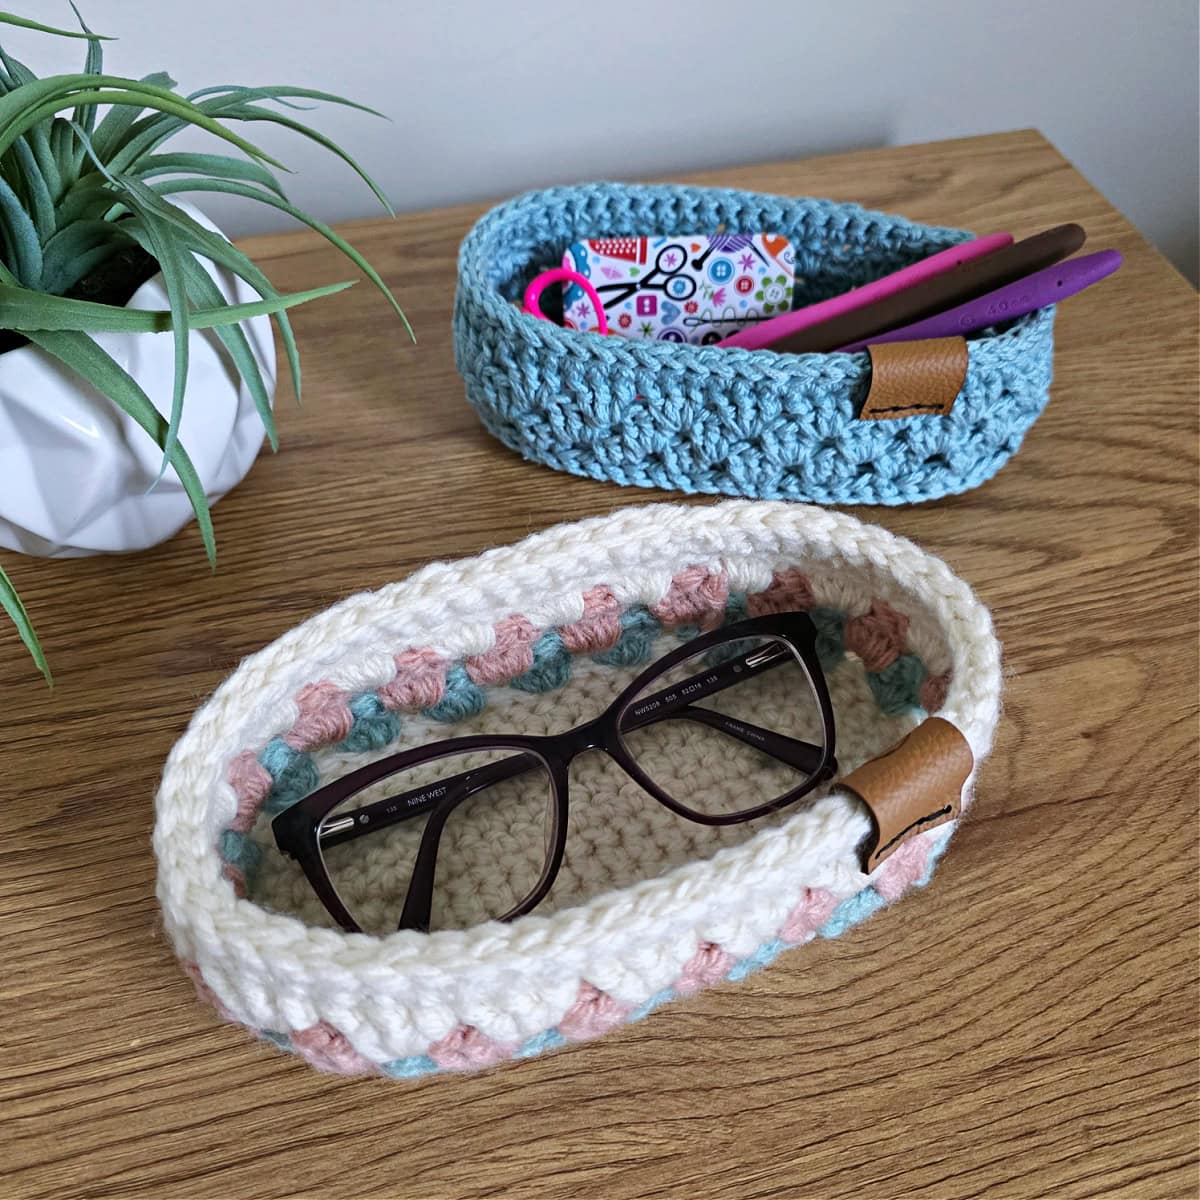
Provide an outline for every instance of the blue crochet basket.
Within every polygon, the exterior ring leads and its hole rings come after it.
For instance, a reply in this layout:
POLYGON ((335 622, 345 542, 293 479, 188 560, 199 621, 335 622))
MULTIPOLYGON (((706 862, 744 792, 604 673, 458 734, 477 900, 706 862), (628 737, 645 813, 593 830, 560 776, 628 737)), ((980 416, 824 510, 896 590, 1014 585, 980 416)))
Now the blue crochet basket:
POLYGON ((951 414, 864 421, 857 416, 868 391, 872 366, 866 352, 791 355, 628 339, 575 332, 525 314, 514 304, 535 274, 559 263, 566 246, 580 239, 650 233, 769 232, 787 234, 796 249, 796 307, 844 292, 971 237, 967 231, 926 226, 845 203, 688 186, 600 183, 530 192, 489 211, 461 244, 454 321, 456 361, 470 400, 490 433, 528 459, 593 479, 683 491, 842 504, 902 504, 963 492, 989 479, 1011 456, 1048 401, 1053 349, 1053 307, 969 339, 969 370, 951 414))

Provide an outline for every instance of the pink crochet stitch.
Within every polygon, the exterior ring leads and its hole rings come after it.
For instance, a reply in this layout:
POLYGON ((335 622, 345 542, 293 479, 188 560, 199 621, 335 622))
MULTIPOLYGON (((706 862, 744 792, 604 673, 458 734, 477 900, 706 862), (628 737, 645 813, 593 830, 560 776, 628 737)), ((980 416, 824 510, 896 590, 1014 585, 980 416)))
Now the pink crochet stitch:
POLYGON ((683 967, 680 975, 674 984, 674 989, 680 996, 689 996, 725 978, 734 965, 735 960, 715 943, 702 942, 692 957, 683 967))
POLYGON ((729 591, 728 579, 724 571, 714 573, 701 566, 687 567, 674 577, 666 595, 649 610, 668 630, 683 625, 697 625, 703 631, 715 629, 723 623, 729 591))
POLYGON ((909 619, 881 599, 874 599, 867 614, 850 618, 845 625, 845 648, 859 657, 868 671, 879 672, 891 665, 903 652, 909 619))
POLYGON ((475 683, 485 687, 503 684, 531 669, 533 665, 533 645, 540 633, 525 616, 514 614, 495 624, 495 645, 485 653, 467 658, 464 663, 467 674, 475 683))
POLYGON ((805 611, 814 608, 814 600, 810 580, 799 568, 788 568, 774 573, 770 586, 764 591, 747 596, 746 604, 747 612, 751 617, 797 610, 805 611))
POLYGON ((921 684, 919 692, 920 703, 927 713, 934 713, 940 710, 944 704, 950 680, 949 674, 944 673, 934 676, 929 676, 921 684))
POLYGON ((822 889, 806 888, 804 896, 788 915, 779 934, 780 940, 790 944, 798 944, 813 934, 829 919, 837 905, 837 900, 832 894, 822 889))
POLYGON ((446 663, 434 650, 427 648, 407 649, 394 655, 396 673, 393 679, 378 691, 378 696, 385 707, 392 710, 418 710, 435 706, 442 698, 445 688, 446 663))
POLYGON ((620 619, 622 608, 611 588, 606 585, 598 585, 583 593, 584 614, 578 622, 558 628, 566 651, 573 654, 600 653, 612 648, 620 638, 621 630, 620 619))
POLYGON ((290 1033, 290 1043, 315 1069, 329 1073, 346 1074, 378 1073, 378 1066, 354 1050, 344 1035, 326 1022, 322 1021, 305 1029, 290 1033))
POLYGON ((349 695, 330 681, 324 680, 305 686, 296 696, 299 715, 292 727, 284 736, 284 740, 295 749, 304 751, 344 739, 349 735, 353 722, 353 713, 349 710, 349 695))
POLYGON ((584 981, 581 986, 576 1000, 557 1025, 558 1033, 570 1040, 583 1040, 600 1036, 624 1022, 629 1010, 610 996, 584 981))
POLYGON ((486 1036, 473 1026, 464 1025, 457 1028, 430 1047, 428 1054, 438 1066, 450 1071, 470 1071, 482 1069, 512 1057, 515 1047, 510 1044, 499 1043, 486 1036))
POLYGON ((237 812, 229 827, 239 832, 247 832, 253 827, 257 814, 271 788, 273 781, 271 776, 259 762, 254 752, 248 749, 242 751, 232 759, 226 773, 226 777, 237 797, 237 812))
POLYGON ((873 889, 886 900, 891 901, 897 899, 923 876, 928 866, 929 847, 925 837, 917 837, 899 846, 878 869, 872 880, 873 889))

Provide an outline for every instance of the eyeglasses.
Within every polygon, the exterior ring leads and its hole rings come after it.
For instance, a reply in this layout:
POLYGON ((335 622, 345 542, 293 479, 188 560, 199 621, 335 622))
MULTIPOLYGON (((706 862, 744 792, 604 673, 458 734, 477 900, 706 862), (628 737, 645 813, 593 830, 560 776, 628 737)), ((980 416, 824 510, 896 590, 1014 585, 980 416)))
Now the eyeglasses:
POLYGON ((327 912, 348 932, 388 933, 398 929, 462 928, 485 920, 510 921, 533 910, 549 893, 562 865, 567 843, 570 766, 585 751, 602 751, 653 800, 689 821, 716 827, 748 822, 793 804, 837 772, 833 710, 816 651, 816 628, 806 613, 788 612, 755 617, 694 638, 648 666, 596 719, 552 736, 477 735, 437 741, 382 758, 318 789, 276 817, 271 825, 279 849, 297 861, 327 912))

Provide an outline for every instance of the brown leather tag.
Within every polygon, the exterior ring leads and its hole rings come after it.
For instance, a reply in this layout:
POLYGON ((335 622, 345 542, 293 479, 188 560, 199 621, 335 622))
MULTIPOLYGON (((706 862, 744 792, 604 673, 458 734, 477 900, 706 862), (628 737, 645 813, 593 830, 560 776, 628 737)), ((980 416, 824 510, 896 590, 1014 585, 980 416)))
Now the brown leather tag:
POLYGON ((865 803, 872 816, 876 828, 862 848, 863 871, 869 874, 910 837, 956 818, 960 812, 962 789, 973 767, 973 756, 964 735, 951 723, 940 717, 929 717, 884 754, 865 763, 839 782, 857 794, 865 803))
POLYGON ((892 419, 920 415, 945 415, 950 412, 966 378, 969 356, 965 340, 961 336, 926 340, 880 344, 867 347, 872 363, 872 375, 868 395, 859 415, 861 419, 892 419))

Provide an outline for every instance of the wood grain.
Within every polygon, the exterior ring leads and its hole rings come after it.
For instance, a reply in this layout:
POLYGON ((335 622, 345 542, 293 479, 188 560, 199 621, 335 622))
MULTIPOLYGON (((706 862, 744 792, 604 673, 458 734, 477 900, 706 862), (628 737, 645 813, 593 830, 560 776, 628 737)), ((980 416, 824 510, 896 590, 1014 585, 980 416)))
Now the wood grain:
MULTIPOLYGON (((1195 292, 1040 134, 1025 132, 710 173, 700 181, 856 200, 918 219, 1022 235, 1069 220, 1086 225, 1092 247, 1117 246, 1127 258, 1120 273, 1062 308, 1053 401, 1012 463, 981 490, 929 506, 861 513, 943 555, 992 608, 1007 657, 1006 714, 975 805, 930 888, 842 938, 786 955, 765 973, 679 1003, 602 1041, 472 1078, 438 1077, 412 1084, 327 1078, 253 1041, 199 1005, 158 931, 149 835, 160 764, 194 709, 240 658, 345 594, 400 578, 428 559, 469 554, 554 522, 663 496, 576 479, 520 461, 480 431, 453 368, 449 322, 457 244, 481 208, 460 208, 353 226, 349 233, 395 287, 421 338, 414 348, 366 285, 296 314, 307 380, 303 409, 280 396, 281 453, 260 458, 248 480, 215 509, 221 570, 208 574, 195 528, 143 556, 52 562, 5 558, 51 654, 59 685, 48 694, 9 634, 2 636, 0 908, 3 921, 0 1194, 9 1197, 739 1197, 1195 1196, 1197 1192, 1197 341, 1195 292)), ((283 290, 344 278, 344 266, 310 234, 260 237, 246 246, 283 290)))

